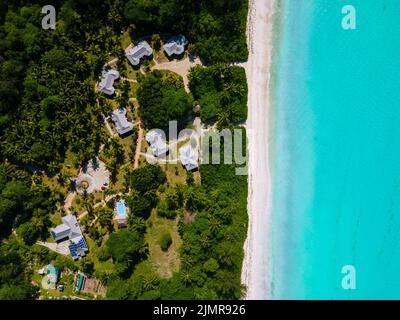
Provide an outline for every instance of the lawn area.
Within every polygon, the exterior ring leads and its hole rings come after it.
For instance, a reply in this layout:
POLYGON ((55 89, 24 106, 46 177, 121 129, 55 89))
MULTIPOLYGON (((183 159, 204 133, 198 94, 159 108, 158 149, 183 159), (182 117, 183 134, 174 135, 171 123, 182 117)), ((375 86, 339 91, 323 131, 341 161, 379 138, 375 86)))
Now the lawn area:
POLYGON ((132 65, 130 63, 128 59, 126 59, 122 62, 126 65, 125 66, 127 74, 127 76, 126 78, 134 80, 137 80, 138 74, 141 72, 139 71, 134 69, 132 65))
POLYGON ((160 164, 161 168, 165 171, 167 178, 168 184, 172 185, 181 184, 185 184, 187 175, 186 171, 183 167, 179 161, 178 162, 177 164, 160 164))
POLYGON ((177 220, 172 220, 158 217, 154 209, 148 221, 148 226, 145 238, 149 246, 149 256, 148 260, 157 273, 161 277, 171 277, 173 273, 179 271, 180 266, 179 251, 182 242, 178 232, 178 225, 177 220), (172 243, 167 252, 162 251, 159 242, 160 235, 165 232, 169 232, 172 239, 172 243))
POLYGON ((81 165, 77 162, 75 154, 71 151, 69 149, 66 153, 64 162, 62 166, 62 171, 64 171, 71 175, 73 177, 77 176, 79 172, 80 166, 81 165))
POLYGON ((134 82, 129 82, 130 88, 130 92, 129 97, 132 98, 136 98, 137 94, 137 89, 139 88, 139 84, 134 82))
POLYGON ((120 167, 117 174, 115 183, 111 183, 109 189, 109 194, 115 194, 119 192, 124 192, 125 190, 124 184, 125 178, 126 169, 130 167, 130 163, 126 163, 120 167))
MULTIPOLYGON (((94 269, 97 271, 111 274, 114 270, 114 265, 111 258, 106 261, 100 261, 97 256, 97 253, 100 248, 101 247, 97 246, 93 239, 91 239, 86 233, 85 237, 89 248, 89 254, 87 255, 94 264, 94 269)), ((102 242, 102 246, 105 244, 108 238, 107 234, 105 237, 104 235, 102 242)))
POLYGON ((61 193, 63 198, 65 198, 68 193, 69 193, 68 182, 65 182, 64 185, 61 185, 58 181, 58 177, 56 176, 51 177, 46 175, 43 175, 41 178, 43 184, 48 187, 53 191, 61 193))
MULTIPOLYGON (((134 159, 134 153, 136 149, 137 132, 132 134, 122 139, 119 139, 119 141, 122 145, 124 149, 124 164, 131 163, 133 163, 134 159)), ((134 130, 137 130, 136 126, 134 130)))
POLYGON ((92 206, 97 203, 101 201, 104 197, 104 192, 99 191, 95 191, 95 192, 87 196, 86 195, 87 200, 81 195, 78 194, 75 196, 71 206, 71 211, 79 214, 87 210, 84 205, 85 201, 86 201, 92 205, 92 206))
POLYGON ((154 53, 153 55, 155 60, 160 64, 160 63, 164 63, 169 62, 169 60, 165 54, 165 53, 162 47, 161 48, 159 51, 155 51, 154 49, 154 53))
POLYGON ((133 42, 130 36, 128 31, 125 31, 121 36, 120 40, 121 46, 124 50, 133 42))

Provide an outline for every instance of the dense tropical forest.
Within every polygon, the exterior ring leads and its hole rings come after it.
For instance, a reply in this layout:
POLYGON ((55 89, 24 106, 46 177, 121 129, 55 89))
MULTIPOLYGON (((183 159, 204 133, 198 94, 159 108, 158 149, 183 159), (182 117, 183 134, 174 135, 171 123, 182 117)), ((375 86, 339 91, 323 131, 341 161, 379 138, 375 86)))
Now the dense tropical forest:
POLYGON ((238 66, 228 66, 224 64, 217 64, 206 68, 199 66, 192 68, 189 75, 191 92, 194 98, 201 104, 201 118, 202 122, 207 123, 217 120, 220 127, 227 127, 237 123, 247 120, 247 88, 246 77, 244 69, 238 66))
POLYGON ((184 118, 187 113, 191 110, 192 103, 190 97, 186 92, 183 85, 182 79, 179 77, 171 75, 171 73, 163 73, 157 70, 156 70, 140 81, 140 86, 137 93, 139 103, 141 107, 140 110, 140 115, 147 128, 167 128, 170 120, 171 121, 184 118))
MULTIPOLYGON (((101 114, 111 111, 112 105, 129 106, 129 93, 138 91, 139 115, 147 128, 164 127, 170 119, 185 121, 197 103, 201 105, 201 120, 206 123, 217 121, 219 126, 231 127, 247 117, 246 99, 247 89, 244 71, 241 67, 228 67, 227 63, 247 60, 246 33, 247 0, 153 0, 56 0, 51 3, 57 8, 57 29, 43 31, 41 7, 48 1, 7 0, 0 3, 0 299, 34 299, 39 296, 38 288, 32 285, 34 266, 49 263, 74 271, 79 270, 99 279, 108 287, 106 299, 235 299, 241 297, 240 272, 243 252, 242 248, 247 226, 246 202, 247 194, 247 179, 234 173, 235 165, 200 166, 201 183, 195 180, 192 173, 181 173, 176 166, 168 171, 166 166, 141 165, 137 170, 127 166, 123 171, 117 168, 132 161, 135 145, 118 138, 109 139, 101 114), (36 241, 49 239, 49 228, 59 224, 66 191, 70 189, 68 172, 79 168, 99 153, 106 160, 112 183, 122 181, 117 190, 126 194, 130 213, 127 229, 117 229, 113 224, 113 204, 96 208, 92 206, 93 197, 77 198, 75 206, 88 212, 80 221, 90 247, 89 256, 77 262, 37 245, 36 241), (185 92, 181 77, 155 71, 137 76, 138 83, 134 90, 126 83, 118 84, 122 94, 110 102, 94 90, 103 65, 112 58, 124 56, 120 37, 125 31, 134 39, 156 35, 184 33, 190 42, 188 50, 191 55, 199 55, 206 67, 195 67, 189 76, 191 93, 185 92), (171 275, 161 275, 155 272, 148 255, 156 245, 163 253, 174 247, 180 258, 171 275), (153 230, 161 220, 177 232, 166 229, 159 234, 153 230), (179 182, 173 183, 171 175, 179 182)), ((127 73, 126 66, 119 62, 118 67, 124 77, 127 73)), ((138 139, 135 131, 129 141, 138 139)))

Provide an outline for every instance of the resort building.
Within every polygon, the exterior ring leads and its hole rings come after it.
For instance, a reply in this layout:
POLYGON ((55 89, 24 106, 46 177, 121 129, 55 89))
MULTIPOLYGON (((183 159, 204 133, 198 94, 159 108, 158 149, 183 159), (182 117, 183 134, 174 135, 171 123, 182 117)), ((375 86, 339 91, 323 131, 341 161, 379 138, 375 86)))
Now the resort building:
POLYGON ((140 61, 140 59, 146 56, 150 56, 153 54, 150 46, 147 41, 142 41, 137 44, 135 47, 129 46, 125 51, 126 56, 132 65, 135 66, 139 65, 140 61))
POLYGON ((115 93, 115 89, 113 86, 115 81, 119 78, 119 74, 118 71, 112 69, 106 68, 104 70, 103 68, 101 82, 99 83, 99 87, 100 91, 108 95, 112 95, 115 93))
POLYGON ((133 123, 132 123, 128 121, 126 116, 127 112, 125 108, 120 108, 113 110, 111 113, 111 118, 115 124, 116 128, 116 131, 121 135, 123 135, 133 130, 133 123))
POLYGON ((68 246, 68 248, 73 259, 75 260, 85 256, 88 249, 87 245, 82 233, 79 225, 75 216, 70 214, 62 218, 63 224, 61 224, 56 227, 51 229, 51 233, 55 241, 58 242, 62 240, 69 239, 70 243, 68 246))
POLYGON ((195 170, 198 166, 198 161, 199 157, 198 152, 196 148, 192 147, 190 143, 188 143, 179 149, 179 159, 184 167, 185 167, 187 171, 195 170))
POLYGON ((128 208, 125 200, 121 199, 115 203, 114 212, 115 210, 115 215, 114 219, 117 223, 118 227, 125 227, 127 226, 128 212, 129 208, 128 208))
POLYGON ((177 36, 171 37, 163 47, 168 56, 177 55, 181 55, 185 50, 185 46, 186 46, 188 42, 185 36, 183 35, 179 35, 177 36))
POLYGON ((169 149, 163 138, 162 134, 156 130, 152 130, 147 133, 146 138, 147 141, 150 145, 150 149, 152 153, 155 157, 160 157, 167 154, 169 150, 169 149))

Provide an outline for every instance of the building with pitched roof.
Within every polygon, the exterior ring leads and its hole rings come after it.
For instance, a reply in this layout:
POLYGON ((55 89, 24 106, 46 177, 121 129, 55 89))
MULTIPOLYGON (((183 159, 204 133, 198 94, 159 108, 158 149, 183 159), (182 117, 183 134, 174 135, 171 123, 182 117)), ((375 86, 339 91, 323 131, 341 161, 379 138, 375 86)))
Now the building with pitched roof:
POLYGON ((133 130, 134 124, 128 121, 126 116, 127 112, 125 108, 119 108, 114 110, 110 113, 111 117, 111 118, 115 124, 116 127, 116 131, 121 135, 123 135, 133 130))
POLYGON ((108 95, 113 95, 115 92, 115 88, 113 87, 114 83, 119 77, 119 72, 115 70, 108 68, 104 68, 102 72, 101 79, 101 80, 98 86, 101 92, 102 92, 108 95))
POLYGON ((125 51, 125 54, 128 59, 132 65, 136 66, 139 65, 141 59, 146 56, 151 56, 153 53, 151 48, 147 41, 140 41, 136 46, 132 47, 132 46, 128 47, 125 51))
POLYGON ((190 143, 188 143, 179 149, 179 159, 184 167, 185 167, 187 171, 195 170, 198 166, 198 162, 199 156, 198 151, 196 148, 192 147, 190 143))
POLYGON ((164 140, 162 134, 156 130, 150 130, 146 135, 146 139, 149 144, 150 144, 150 149, 152 153, 155 157, 160 157, 167 154, 169 150, 168 146, 164 140))
POLYGON ((84 238, 78 222, 74 215, 70 214, 62 218, 63 223, 54 228, 51 229, 51 233, 55 241, 59 241, 67 239, 71 240, 68 246, 71 255, 74 260, 78 259, 85 256, 87 251, 88 251, 88 247, 84 238))
POLYGON ((177 55, 181 55, 185 50, 185 46, 186 46, 188 42, 185 36, 183 35, 177 35, 179 36, 174 36, 169 39, 163 47, 168 56, 177 55))

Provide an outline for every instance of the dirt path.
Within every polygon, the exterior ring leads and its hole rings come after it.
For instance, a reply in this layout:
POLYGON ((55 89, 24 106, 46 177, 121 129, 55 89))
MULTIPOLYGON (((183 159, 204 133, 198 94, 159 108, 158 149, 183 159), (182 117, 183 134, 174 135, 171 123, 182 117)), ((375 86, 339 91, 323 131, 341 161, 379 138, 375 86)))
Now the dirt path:
POLYGON ((72 203, 76 195, 76 192, 72 192, 68 194, 64 202, 64 204, 63 206, 67 213, 70 213, 70 209, 72 205, 72 203))
POLYGON ((140 123, 139 125, 139 130, 137 142, 135 154, 134 161, 134 168, 138 168, 139 164, 139 160, 141 155, 141 149, 142 143, 144 136, 144 130, 141 125, 140 123))
POLYGON ((121 81, 125 81, 133 83, 138 83, 138 81, 134 79, 124 78, 126 77, 121 77, 121 81))

